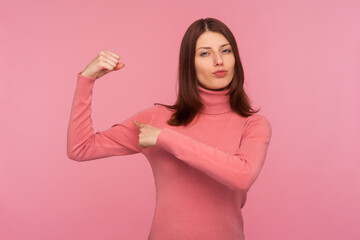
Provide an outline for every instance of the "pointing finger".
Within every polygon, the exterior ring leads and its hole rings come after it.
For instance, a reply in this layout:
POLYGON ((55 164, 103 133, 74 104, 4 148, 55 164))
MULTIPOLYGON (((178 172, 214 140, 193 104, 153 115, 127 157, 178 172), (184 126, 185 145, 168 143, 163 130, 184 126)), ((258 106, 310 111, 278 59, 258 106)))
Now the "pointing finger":
POLYGON ((145 127, 146 124, 136 121, 133 121, 134 125, 140 128, 145 127))

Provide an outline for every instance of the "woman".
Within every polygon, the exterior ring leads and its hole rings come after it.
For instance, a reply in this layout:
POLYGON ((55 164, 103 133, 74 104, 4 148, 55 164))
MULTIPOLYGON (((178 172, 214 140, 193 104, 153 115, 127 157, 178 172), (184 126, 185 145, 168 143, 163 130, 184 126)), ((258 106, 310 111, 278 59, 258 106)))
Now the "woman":
POLYGON ((81 161, 142 152, 150 162, 155 180, 157 192, 155 213, 148 239, 159 240, 209 239, 244 240, 243 223, 241 209, 245 204, 247 192, 259 174, 264 162, 271 135, 271 127, 269 121, 251 108, 246 94, 243 88, 244 76, 235 39, 228 27, 218 20, 211 18, 197 20, 188 28, 181 43, 179 63, 179 88, 177 102, 171 106, 156 104, 105 131, 93 133, 91 111, 92 90, 96 80, 109 72, 123 68, 124 64, 119 62, 119 56, 109 51, 101 51, 98 55, 78 76, 77 85, 73 102, 68 131, 68 157, 77 161, 81 161))

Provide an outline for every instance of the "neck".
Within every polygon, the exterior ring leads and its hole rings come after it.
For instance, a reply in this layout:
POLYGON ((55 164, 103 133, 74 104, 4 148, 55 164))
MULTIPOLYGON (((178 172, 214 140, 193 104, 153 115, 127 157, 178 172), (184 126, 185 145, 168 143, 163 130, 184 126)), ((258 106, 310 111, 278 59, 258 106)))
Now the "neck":
POLYGON ((229 88, 214 90, 207 89, 201 86, 198 86, 199 93, 201 98, 204 105, 204 107, 201 111, 202 113, 211 114, 220 114, 228 112, 232 111, 231 110, 230 99, 230 95, 226 95, 229 93, 229 88))

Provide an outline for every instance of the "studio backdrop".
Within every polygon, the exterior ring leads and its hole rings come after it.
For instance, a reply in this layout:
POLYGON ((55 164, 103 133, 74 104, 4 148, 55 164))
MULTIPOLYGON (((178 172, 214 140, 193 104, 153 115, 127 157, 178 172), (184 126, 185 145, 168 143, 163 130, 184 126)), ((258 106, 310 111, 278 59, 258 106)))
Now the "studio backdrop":
POLYGON ((147 159, 141 154, 79 162, 69 159, 66 153, 66 136, 72 101, 76 85, 76 77, 103 48, 119 55, 126 68, 105 75, 95 83, 92 107, 92 116, 95 132, 105 130, 155 103, 173 104, 176 98, 178 58, 181 38, 190 24, 199 18, 214 17, 228 25, 236 37, 245 74, 245 88, 255 108, 271 122, 273 135, 262 172, 248 194, 247 202, 243 209, 245 235, 248 240, 273 239, 283 240, 360 239, 359 223, 360 219, 360 34, 360 2, 356 0, 305 0, 301 1, 269 0, 244 1, 240 0, 126 1, 120 0, 88 1, 2 0, 0 4, 0 100, 1 108, 0 127, 0 240, 67 240, 84 239, 90 240, 147 239, 154 212, 156 192, 152 171, 147 159))

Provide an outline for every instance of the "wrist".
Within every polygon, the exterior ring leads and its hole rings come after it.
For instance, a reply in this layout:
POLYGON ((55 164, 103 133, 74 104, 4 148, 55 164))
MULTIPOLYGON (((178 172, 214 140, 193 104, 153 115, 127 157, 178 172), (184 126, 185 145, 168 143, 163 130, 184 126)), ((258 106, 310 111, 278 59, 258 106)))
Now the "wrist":
POLYGON ((97 75, 96 77, 95 74, 92 74, 85 71, 83 71, 79 74, 85 77, 93 79, 97 79, 97 75))

